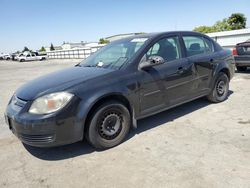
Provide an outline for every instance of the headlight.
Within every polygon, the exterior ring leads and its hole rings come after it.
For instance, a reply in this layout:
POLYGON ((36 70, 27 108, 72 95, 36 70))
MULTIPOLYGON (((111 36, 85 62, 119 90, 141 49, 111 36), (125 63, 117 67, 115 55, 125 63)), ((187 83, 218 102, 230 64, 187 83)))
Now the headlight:
POLYGON ((32 104, 29 110, 29 113, 38 114, 46 114, 54 112, 59 110, 66 106, 73 96, 73 94, 65 92, 57 92, 59 93, 54 93, 43 96, 36 99, 32 104))

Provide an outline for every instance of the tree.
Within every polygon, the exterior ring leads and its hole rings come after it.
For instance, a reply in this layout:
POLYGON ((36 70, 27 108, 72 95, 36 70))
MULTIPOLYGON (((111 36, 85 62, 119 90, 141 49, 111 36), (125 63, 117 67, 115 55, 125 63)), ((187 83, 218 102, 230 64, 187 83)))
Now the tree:
POLYGON ((244 14, 239 13, 235 13, 233 14, 229 17, 227 21, 229 26, 231 30, 242 29, 246 28, 246 23, 247 19, 244 15, 244 14))
POLYGON ((208 33, 215 32, 226 31, 240 29, 246 28, 246 23, 247 19, 244 15, 244 14, 239 13, 235 13, 230 16, 231 17, 225 18, 221 21, 217 21, 213 26, 201 26, 194 28, 194 32, 195 31, 203 33, 208 33))
POLYGON ((214 25, 213 27, 214 27, 215 32, 226 31, 227 31, 231 30, 228 23, 228 21, 226 18, 221 21, 217 21, 214 25))
POLYGON ((46 50, 43 45, 39 51, 41 52, 45 52, 46 50))
POLYGON ((202 33, 208 33, 215 32, 215 28, 214 27, 206 26, 198 26, 200 27, 196 27, 194 30, 194 31, 202 33))
POLYGON ((99 40, 99 44, 106 44, 110 42, 109 40, 102 38, 99 40))
POLYGON ((31 50, 29 48, 25 46, 22 52, 29 51, 31 50))
POLYGON ((52 43, 51 42, 50 51, 54 51, 55 49, 52 43))

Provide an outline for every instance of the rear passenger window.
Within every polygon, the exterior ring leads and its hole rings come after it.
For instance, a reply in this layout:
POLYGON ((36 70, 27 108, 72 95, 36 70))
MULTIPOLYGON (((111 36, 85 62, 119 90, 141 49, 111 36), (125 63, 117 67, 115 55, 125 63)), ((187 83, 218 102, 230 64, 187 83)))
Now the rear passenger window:
POLYGON ((187 56, 191 56, 201 54, 210 53, 214 51, 213 45, 211 41, 205 38, 198 37, 194 36, 184 36, 183 38, 185 45, 187 53, 187 56))

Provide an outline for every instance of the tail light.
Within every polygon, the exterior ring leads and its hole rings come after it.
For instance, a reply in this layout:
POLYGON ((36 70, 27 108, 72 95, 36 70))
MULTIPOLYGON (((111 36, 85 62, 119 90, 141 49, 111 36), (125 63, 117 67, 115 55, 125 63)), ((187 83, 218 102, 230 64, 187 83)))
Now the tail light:
POLYGON ((232 53, 234 56, 238 55, 237 49, 235 47, 232 51, 232 53))

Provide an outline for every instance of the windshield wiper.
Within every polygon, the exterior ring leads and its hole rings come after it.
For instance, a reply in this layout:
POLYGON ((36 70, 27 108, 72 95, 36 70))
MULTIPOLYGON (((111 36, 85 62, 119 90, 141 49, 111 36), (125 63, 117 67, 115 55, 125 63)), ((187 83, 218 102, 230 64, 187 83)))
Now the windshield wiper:
POLYGON ((81 67, 81 64, 79 63, 74 66, 76 67, 81 67))
POLYGON ((83 65, 83 67, 97 67, 97 65, 83 65))

